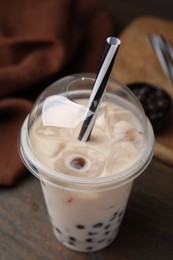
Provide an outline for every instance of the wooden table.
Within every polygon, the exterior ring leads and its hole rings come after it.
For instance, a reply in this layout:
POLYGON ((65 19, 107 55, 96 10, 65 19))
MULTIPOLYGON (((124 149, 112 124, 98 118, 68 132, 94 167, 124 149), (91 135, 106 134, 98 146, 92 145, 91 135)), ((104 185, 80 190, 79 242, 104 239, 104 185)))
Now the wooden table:
POLYGON ((136 180, 133 187, 124 219, 118 237, 111 245, 104 249, 94 253, 78 253, 66 248, 58 242, 54 236, 48 217, 39 181, 35 177, 30 174, 17 186, 12 188, 0 188, 0 260, 52 260, 56 259, 61 260, 84 260, 88 259, 107 260, 168 260, 173 260, 173 168, 155 159, 153 159, 147 170, 140 176, 136 180))

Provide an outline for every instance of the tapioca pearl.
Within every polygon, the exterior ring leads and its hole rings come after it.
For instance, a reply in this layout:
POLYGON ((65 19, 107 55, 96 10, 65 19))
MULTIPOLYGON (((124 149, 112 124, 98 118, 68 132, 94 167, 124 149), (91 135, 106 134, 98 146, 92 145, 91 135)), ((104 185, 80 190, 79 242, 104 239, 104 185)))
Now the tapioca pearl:
POLYGON ((106 235, 111 234, 109 233, 111 232, 107 231, 103 234, 106 235))
POLYGON ((55 229, 59 234, 63 234, 62 233, 59 228, 55 227, 55 229))
POLYGON ((88 232, 89 237, 90 236, 93 236, 98 234, 98 232, 88 232))
POLYGON ((103 228, 107 230, 108 228, 109 230, 110 224, 107 225, 103 228))
POLYGON ((94 249, 93 247, 87 247, 86 250, 90 251, 94 249))
POLYGON ((98 241, 96 242, 98 243, 102 243, 106 241, 106 239, 102 239, 98 241))
POLYGON ((92 243, 93 241, 93 239, 89 238, 87 238, 86 241, 88 243, 92 243))
POLYGON ((69 244, 74 246, 75 245, 74 241, 69 240, 68 242, 69 244))
POLYGON ((103 225, 103 223, 99 222, 101 223, 94 224, 93 227, 94 228, 101 228, 103 225))
POLYGON ((69 240, 75 242, 76 240, 76 238, 71 236, 70 235, 69 240))
POLYGON ((116 221, 121 222, 122 221, 124 213, 124 211, 121 211, 118 215, 118 220, 116 221))
POLYGON ((115 212, 112 216, 109 221, 111 222, 115 220, 117 216, 118 212, 115 212))
POLYGON ((81 224, 79 224, 75 226, 77 227, 75 228, 80 229, 85 229, 85 226, 81 224))

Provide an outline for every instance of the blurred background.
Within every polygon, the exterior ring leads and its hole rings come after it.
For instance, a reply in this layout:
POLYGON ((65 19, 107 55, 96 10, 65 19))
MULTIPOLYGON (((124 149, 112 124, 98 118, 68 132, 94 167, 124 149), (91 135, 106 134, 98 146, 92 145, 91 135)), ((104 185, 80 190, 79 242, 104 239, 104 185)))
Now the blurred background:
POLYGON ((147 15, 170 19, 173 20, 173 0, 100 0, 101 3, 105 4, 113 15, 120 31, 124 26, 125 26, 133 19, 136 17, 143 15, 147 15))

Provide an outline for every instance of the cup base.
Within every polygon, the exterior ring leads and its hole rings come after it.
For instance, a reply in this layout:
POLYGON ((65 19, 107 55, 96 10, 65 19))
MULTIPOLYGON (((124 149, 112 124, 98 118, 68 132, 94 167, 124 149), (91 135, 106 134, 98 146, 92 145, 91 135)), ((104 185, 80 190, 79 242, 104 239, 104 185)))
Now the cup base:
POLYGON ((75 241, 71 240, 66 240, 66 241, 59 236, 59 234, 55 228, 53 228, 53 232, 58 241, 64 246, 72 250, 85 253, 93 252, 98 251, 102 249, 103 249, 108 246, 114 241, 118 234, 118 230, 110 237, 106 240, 101 240, 94 243, 92 242, 91 244, 88 240, 88 243, 79 243, 81 242, 76 243, 75 241), (79 245, 76 245, 77 244, 79 245))

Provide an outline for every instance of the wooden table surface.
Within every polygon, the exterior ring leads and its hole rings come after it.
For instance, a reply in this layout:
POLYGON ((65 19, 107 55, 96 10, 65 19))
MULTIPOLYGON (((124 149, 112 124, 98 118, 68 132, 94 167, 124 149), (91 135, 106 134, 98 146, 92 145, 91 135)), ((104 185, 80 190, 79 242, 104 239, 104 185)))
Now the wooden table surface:
POLYGON ((93 259, 101 260, 105 259, 112 260, 173 260, 173 168, 159 161, 154 158, 150 165, 144 173, 136 179, 132 191, 124 219, 118 236, 114 242, 106 248, 97 252, 91 253, 79 253, 66 248, 58 242, 54 236, 48 217, 39 181, 35 177, 30 174, 15 187, 11 188, 0 188, 0 260, 52 260, 56 259, 61 260, 80 260, 93 259))

